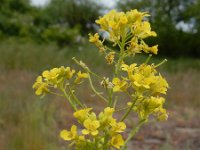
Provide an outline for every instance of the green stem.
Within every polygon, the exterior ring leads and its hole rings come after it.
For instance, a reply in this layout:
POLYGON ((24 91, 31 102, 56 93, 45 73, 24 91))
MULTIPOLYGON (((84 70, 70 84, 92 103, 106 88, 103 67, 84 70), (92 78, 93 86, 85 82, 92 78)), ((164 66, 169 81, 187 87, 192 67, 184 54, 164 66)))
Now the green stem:
MULTIPOLYGON (((137 100, 137 98, 136 96, 133 100, 132 105, 130 107, 123 116, 121 120, 122 121, 124 121, 129 114, 130 112, 133 108, 137 100)), ((131 97, 133 98, 132 95, 131 97)))
POLYGON ((73 92, 71 88, 68 86, 67 86, 69 90, 70 93, 77 104, 78 104, 83 108, 85 107, 83 105, 73 92))
POLYGON ((139 130, 141 126, 145 123, 146 120, 145 119, 140 121, 139 121, 138 125, 134 128, 133 128, 125 142, 123 147, 120 148, 120 150, 124 150, 125 149, 127 144, 135 135, 139 130))
POLYGON ((108 97, 108 106, 111 107, 113 103, 113 99, 112 98, 113 94, 113 90, 111 89, 106 88, 107 93, 108 97))
POLYGON ((164 60, 155 66, 153 67, 156 68, 165 63, 166 61, 167 63, 167 59, 164 59, 164 60))
POLYGON ((130 107, 123 116, 120 121, 124 121, 131 111, 135 103, 132 103, 132 105, 130 107))
POLYGON ((148 63, 152 56, 152 54, 149 54, 148 58, 146 59, 145 64, 147 64, 148 63))
POLYGON ((104 139, 103 150, 109 150, 108 145, 109 136, 106 131, 105 133, 104 131, 104 136, 105 134, 104 139))
POLYGON ((72 107, 76 112, 77 109, 75 105, 74 105, 69 96, 66 92, 64 88, 63 87, 62 91, 64 94, 64 95, 69 102, 72 107))
POLYGON ((122 63, 124 58, 124 54, 125 40, 124 36, 122 36, 122 42, 120 44, 120 52, 118 61, 116 65, 115 72, 115 77, 117 77, 122 63))
POLYGON ((130 107, 122 107, 124 108, 119 108, 114 111, 117 112, 124 110, 126 110, 130 107))
POLYGON ((99 91, 98 93, 94 86, 91 78, 90 74, 92 74, 97 77, 101 79, 104 79, 93 72, 85 65, 84 66, 79 62, 77 61, 75 57, 71 58, 79 65, 84 69, 87 71, 88 75, 88 77, 89 83, 92 89, 95 94, 106 102, 108 102, 108 100, 101 95, 100 96, 99 91))
POLYGON ((134 36, 133 35, 131 32, 129 32, 126 37, 125 41, 126 41, 134 36))
POLYGON ((124 52, 121 52, 119 58, 119 59, 116 65, 115 73, 115 77, 117 77, 119 73, 120 68, 124 58, 124 52))
POLYGON ((115 96, 114 103, 113 104, 113 108, 117 108, 116 107, 118 100, 118 96, 115 96))
POLYGON ((82 67, 82 68, 91 74, 102 80, 103 78, 98 75, 90 70, 84 63, 85 66, 83 66, 75 57, 71 58, 75 61, 75 63, 82 67))
POLYGON ((94 86, 92 82, 92 81, 89 71, 88 73, 88 78, 91 88, 95 94, 106 102, 108 102, 108 100, 101 95, 99 93, 99 91, 98 93, 94 86))
POLYGON ((49 92, 49 93, 57 96, 64 97, 64 95, 60 94, 50 91, 49 92))

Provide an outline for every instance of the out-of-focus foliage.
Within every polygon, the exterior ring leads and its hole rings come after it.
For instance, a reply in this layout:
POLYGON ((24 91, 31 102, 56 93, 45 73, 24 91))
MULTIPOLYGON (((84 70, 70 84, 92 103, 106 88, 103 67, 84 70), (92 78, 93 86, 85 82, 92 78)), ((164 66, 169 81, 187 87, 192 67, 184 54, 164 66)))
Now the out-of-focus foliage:
POLYGON ((27 32, 31 33, 33 28, 32 29, 33 24, 32 23, 33 19, 31 14, 34 8, 29 5, 29 0, 1 0, 0 11, 0 26, 1 36, 3 34, 7 36, 22 36, 26 34, 27 34, 27 32))
POLYGON ((40 43, 45 42, 49 42, 54 41, 60 46, 71 44, 77 41, 77 37, 80 35, 86 35, 88 32, 88 30, 94 30, 93 22, 100 14, 102 8, 99 4, 94 1, 90 0, 78 0, 74 1, 68 0, 51 0, 46 6, 42 7, 36 7, 31 5, 29 0, 1 0, 0 11, 0 38, 4 38, 13 37, 21 38, 26 41, 29 40, 33 40, 40 43))
POLYGON ((89 31, 90 31, 94 29, 94 27, 93 23, 95 22, 96 18, 98 18, 102 9, 102 5, 101 7, 97 2, 98 1, 90 0, 51 0, 49 4, 45 9, 45 14, 48 14, 49 20, 50 20, 54 23, 62 23, 60 24, 67 22, 70 28, 77 26, 79 27, 82 34, 87 34, 89 29, 89 31))
POLYGON ((173 57, 183 56, 187 56, 200 57, 200 41, 199 43, 200 35, 200 12, 199 14, 200 6, 200 0, 161 0, 156 0, 152 1, 146 0, 125 0, 117 2, 117 8, 121 10, 127 10, 135 8, 141 10, 150 12, 152 14, 151 21, 154 30, 155 28, 158 36, 154 42, 151 38, 149 41, 151 43, 159 43, 160 54, 161 54, 173 57))

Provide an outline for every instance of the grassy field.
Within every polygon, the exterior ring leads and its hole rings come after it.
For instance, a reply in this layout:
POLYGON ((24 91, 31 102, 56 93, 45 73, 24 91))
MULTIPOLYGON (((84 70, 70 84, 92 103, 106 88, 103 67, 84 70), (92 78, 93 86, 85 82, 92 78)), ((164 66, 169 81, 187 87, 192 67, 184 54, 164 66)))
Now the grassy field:
MULTIPOLYGON (((53 96, 48 96, 42 99, 35 96, 32 86, 36 77, 44 70, 63 65, 76 67, 71 59, 73 57, 83 60, 96 72, 109 76, 112 70, 112 66, 105 67, 104 57, 100 56, 95 48, 86 42, 78 46, 74 46, 62 48, 58 48, 55 44, 43 45, 39 45, 32 42, 24 42, 11 39, 6 41, 0 42, 0 126, 0 149, 5 150, 66 150, 66 144, 58 136, 60 129, 67 127, 74 121, 71 115, 72 111, 64 99, 53 96)), ((169 121, 162 123, 145 125, 130 145, 130 147, 134 146, 136 150, 147 150, 151 149, 156 150, 197 150, 200 146, 200 118, 199 114, 200 100, 200 59, 168 59, 167 63, 163 65, 160 69, 162 73, 166 77, 169 82, 170 88, 167 97, 166 106, 169 111, 169 121)), ((83 85, 80 89, 79 96, 85 99, 86 103, 92 103, 99 104, 98 99, 93 97, 90 93, 86 94, 85 90, 90 91, 83 85)), ((141 56, 132 61, 140 62, 147 58, 145 56, 141 56)), ((152 58, 152 62, 161 62, 161 58, 158 59, 152 58)), ((129 123, 131 124, 133 120, 131 118, 129 123)))

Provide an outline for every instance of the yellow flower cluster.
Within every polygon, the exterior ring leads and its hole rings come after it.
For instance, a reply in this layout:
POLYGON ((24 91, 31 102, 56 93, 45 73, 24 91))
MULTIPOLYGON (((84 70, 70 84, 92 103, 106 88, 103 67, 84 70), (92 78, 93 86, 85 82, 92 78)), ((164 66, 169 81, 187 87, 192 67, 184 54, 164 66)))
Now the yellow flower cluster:
POLYGON ((101 53, 105 51, 105 48, 103 44, 103 40, 102 42, 99 38, 100 37, 98 33, 97 33, 93 35, 91 34, 89 34, 89 42, 94 43, 97 48, 99 48, 99 50, 101 53))
MULTIPOLYGON (((68 81, 67 85, 68 83, 69 85, 69 80, 74 76, 75 72, 75 70, 70 68, 71 67, 66 67, 66 68, 62 66, 63 67, 58 68, 54 68, 50 70, 47 70, 43 71, 42 75, 37 77, 36 81, 33 85, 33 87, 36 91, 36 95, 41 95, 50 92, 50 88, 57 88, 62 89, 66 81, 68 81)), ((88 77, 88 73, 81 73, 81 71, 79 71, 76 75, 75 79, 73 81, 74 84, 79 84, 84 80, 81 80, 88 77)))
MULTIPOLYGON (((142 119, 148 119, 149 114, 154 114, 157 118, 159 120, 165 120, 167 119, 167 115, 166 111, 163 107, 164 102, 165 102, 164 98, 159 96, 161 94, 166 94, 167 88, 168 88, 168 84, 166 80, 159 74, 157 72, 154 65, 151 65, 143 64, 137 67, 137 63, 136 65, 135 63, 130 65, 124 64, 121 67, 123 71, 127 72, 127 78, 123 77, 122 79, 116 78, 115 77, 112 81, 114 85, 113 90, 115 92, 127 92, 129 87, 133 89, 137 98, 133 108, 138 114, 141 120, 142 119)), ((132 102, 129 102, 129 105, 132 105, 132 102)))
MULTIPOLYGON (((84 144, 88 150, 90 150, 90 145, 96 145, 96 149, 98 147, 99 150, 103 149, 106 147, 104 146, 109 147, 111 146, 117 149, 121 149, 119 148, 124 145, 124 141, 121 134, 126 128, 126 126, 124 122, 118 122, 113 118, 114 108, 106 107, 103 112, 100 112, 98 116, 93 112, 91 112, 92 108, 88 108, 77 110, 79 111, 74 112, 74 116, 83 127, 81 134, 82 135, 78 135, 77 131, 77 127, 74 125, 72 126, 70 131, 66 130, 62 130, 60 133, 61 138, 67 141, 71 141, 78 150, 80 145, 79 145, 81 142, 81 148, 79 149, 84 149, 84 144), (99 142, 95 144, 96 141, 100 141, 99 142)), ((95 149, 93 146, 91 149, 95 149)))
MULTIPOLYGON (((115 44, 113 45, 118 45, 122 46, 121 44, 122 40, 126 45, 126 49, 124 49, 130 54, 141 53, 142 50, 146 53, 150 53, 157 54, 158 49, 158 45, 157 45, 150 47, 144 42, 144 39, 152 36, 154 37, 158 35, 153 31, 151 29, 150 23, 145 19, 144 18, 148 16, 149 16, 149 14, 145 12, 140 12, 135 9, 125 13, 123 12, 118 12, 115 10, 110 11, 110 12, 96 20, 96 23, 100 25, 100 31, 104 31, 108 33, 109 37, 109 40, 115 44)), ((99 34, 97 33, 93 35, 89 34, 90 38, 89 42, 95 43, 95 45, 100 49, 104 49, 99 51, 105 51, 105 46, 104 48, 103 43, 99 38, 99 34)))
POLYGON ((105 58, 107 62, 107 64, 112 64, 114 62, 115 52, 109 52, 106 56, 105 58))
POLYGON ((158 45, 150 46, 147 45, 144 40, 149 37, 153 37, 157 36, 155 32, 151 30, 151 26, 145 17, 149 17, 149 14, 145 12, 140 12, 135 9, 125 13, 114 10, 99 18, 96 22, 100 27, 100 31, 107 33, 101 35, 106 35, 102 41, 99 33, 89 34, 89 42, 93 43, 105 57, 107 64, 113 64, 114 69, 112 79, 110 82, 109 78, 103 77, 95 73, 84 63, 73 58, 76 64, 83 68, 87 73, 84 73, 80 71, 77 72, 69 67, 54 68, 50 70, 45 70, 36 80, 33 86, 35 90, 36 95, 43 95, 47 93, 55 94, 66 98, 74 111, 73 115, 79 123, 80 130, 78 130, 78 126, 72 125, 70 130, 62 130, 60 133, 60 137, 64 140, 70 142, 69 146, 71 146, 77 150, 94 150, 117 149, 123 149, 127 147, 127 143, 134 137, 136 133, 143 124, 146 123, 151 115, 159 121, 166 120, 168 116, 166 109, 163 108, 165 101, 164 95, 169 87, 167 82, 156 69, 157 67, 161 65, 164 61, 156 65, 153 64, 149 65, 150 55, 144 63, 140 65, 133 63, 129 65, 125 64, 127 57, 134 57, 135 54, 143 52, 157 54, 158 50, 158 45), (88 108, 77 96, 75 90, 76 85, 81 84, 85 78, 88 78, 89 84, 94 94, 106 103, 106 108, 98 114, 92 111, 92 108, 88 108), (138 114, 138 124, 130 131, 125 142, 122 135, 126 128, 124 121, 130 114, 131 110, 138 114), (116 111, 124 111, 122 117, 119 122, 113 116, 115 110, 118 106, 118 92, 126 94, 130 99, 128 106, 119 108, 116 111), (93 77, 96 77, 101 80, 100 84, 105 88, 105 94, 99 89, 97 90, 93 81, 93 77), (112 45, 104 43, 104 40, 108 40, 112 45), (114 50, 116 46, 120 51, 114 50), (59 89, 59 94, 57 90, 53 91, 53 89, 59 89))

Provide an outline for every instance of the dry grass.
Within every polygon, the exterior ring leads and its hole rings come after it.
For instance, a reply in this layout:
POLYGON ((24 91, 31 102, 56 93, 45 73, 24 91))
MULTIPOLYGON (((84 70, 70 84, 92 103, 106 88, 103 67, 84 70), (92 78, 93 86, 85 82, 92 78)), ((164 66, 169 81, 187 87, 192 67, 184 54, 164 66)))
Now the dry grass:
POLYGON ((167 77, 168 82, 169 80, 170 88, 168 94, 168 98, 169 102, 173 104, 174 102, 179 105, 190 106, 195 107, 199 107, 200 105, 200 77, 200 72, 196 70, 189 70, 185 72, 179 72, 175 74, 168 74, 167 77))

